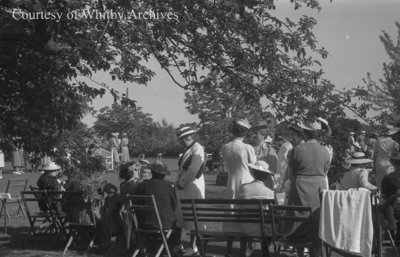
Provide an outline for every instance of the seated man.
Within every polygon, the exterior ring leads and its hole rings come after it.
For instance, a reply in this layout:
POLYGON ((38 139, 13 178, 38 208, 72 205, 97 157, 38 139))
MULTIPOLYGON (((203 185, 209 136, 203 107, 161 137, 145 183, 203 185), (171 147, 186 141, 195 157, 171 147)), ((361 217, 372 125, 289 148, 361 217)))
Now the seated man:
MULTIPOLYGON (((181 241, 181 229, 176 226, 178 219, 175 211, 176 211, 178 204, 178 200, 174 184, 164 179, 165 175, 171 175, 166 166, 162 161, 157 161, 147 166, 151 171, 152 177, 150 180, 146 180, 138 185, 136 193, 138 195, 154 195, 163 227, 166 228, 172 228, 174 229, 168 241, 169 246, 172 253, 176 253, 177 250, 180 249, 181 241)), ((158 227, 158 221, 155 213, 149 213, 139 221, 145 228, 158 227)), ((145 243, 147 250, 152 251, 154 247, 154 241, 145 243)))
POLYGON ((381 190, 381 198, 379 210, 384 216, 386 220, 389 224, 389 229, 397 233, 397 228, 396 221, 394 217, 394 211, 396 202, 400 196, 400 152, 396 151, 397 152, 392 153, 390 157, 390 161, 394 167, 395 171, 385 176, 381 183, 382 192, 381 190))
MULTIPOLYGON (((63 190, 62 184, 60 180, 58 178, 59 172, 61 168, 60 166, 53 162, 50 162, 43 167, 44 173, 44 174, 40 176, 37 182, 37 187, 38 185, 39 190, 56 191, 60 191, 63 190)), ((45 201, 40 201, 39 203, 39 207, 41 211, 48 211, 48 209, 45 201)))

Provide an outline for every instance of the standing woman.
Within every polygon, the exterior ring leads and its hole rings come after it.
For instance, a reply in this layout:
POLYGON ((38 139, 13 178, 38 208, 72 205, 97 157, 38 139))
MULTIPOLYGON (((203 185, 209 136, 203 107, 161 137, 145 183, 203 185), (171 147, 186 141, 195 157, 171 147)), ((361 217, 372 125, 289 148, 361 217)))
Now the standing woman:
MULTIPOLYGON (((291 228, 289 234, 292 237, 305 238, 309 237, 313 242, 314 249, 311 249, 311 256, 317 257, 321 255, 321 243, 318 237, 320 200, 319 197, 319 190, 327 189, 326 177, 330 163, 330 159, 328 151, 317 141, 318 133, 321 128, 320 122, 303 122, 298 125, 303 129, 303 133, 305 137, 305 142, 294 149, 291 166, 293 169, 293 179, 289 196, 289 205, 312 207, 313 216, 313 224, 303 224, 296 221, 291 228)), ((305 215, 299 211, 293 214, 300 217, 305 215)))
POLYGON ((130 160, 129 150, 128 146, 129 144, 129 140, 127 136, 127 133, 124 132, 122 135, 121 146, 121 150, 122 158, 121 162, 124 163, 129 162, 130 160))
POLYGON ((397 151, 395 150, 399 148, 399 144, 392 138, 400 132, 400 128, 388 125, 384 134, 382 137, 378 138, 374 146, 373 155, 373 171, 375 174, 375 179, 376 185, 380 191, 381 189, 381 182, 384 177, 390 173, 394 171, 394 167, 390 161, 390 157, 391 153, 397 151))
POLYGON ((24 154, 23 150, 22 145, 23 144, 18 141, 22 138, 17 137, 14 140, 12 155, 12 166, 14 167, 14 171, 13 174, 17 174, 19 175, 23 173, 24 163, 24 154))
POLYGON ((119 157, 118 150, 120 146, 118 139, 119 133, 117 132, 113 132, 115 133, 111 133, 112 136, 109 142, 109 147, 111 151, 111 153, 113 157, 114 165, 114 169, 116 169, 119 165, 119 161, 120 163, 119 157))
MULTIPOLYGON (((175 184, 177 189, 179 190, 179 199, 205 199, 205 182, 203 172, 204 167, 205 155, 203 146, 196 142, 194 136, 197 130, 190 125, 184 125, 177 129, 177 136, 179 141, 185 148, 185 152, 181 154, 178 162, 179 170, 179 174, 178 179, 175 184)), ((198 252, 195 238, 191 237, 191 246, 194 254, 198 252)), ((185 222, 184 229, 189 230, 194 230, 193 222, 185 222)))

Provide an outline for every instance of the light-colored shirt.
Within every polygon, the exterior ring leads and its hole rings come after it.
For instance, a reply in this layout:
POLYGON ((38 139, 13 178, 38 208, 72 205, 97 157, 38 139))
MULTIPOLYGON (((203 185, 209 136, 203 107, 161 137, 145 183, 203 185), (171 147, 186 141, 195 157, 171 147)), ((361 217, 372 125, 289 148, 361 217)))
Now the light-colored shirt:
POLYGON ((352 168, 344 174, 344 176, 341 181, 338 188, 340 190, 347 190, 351 188, 365 188, 371 190, 375 190, 376 186, 372 185, 368 180, 369 170, 361 168, 352 168))

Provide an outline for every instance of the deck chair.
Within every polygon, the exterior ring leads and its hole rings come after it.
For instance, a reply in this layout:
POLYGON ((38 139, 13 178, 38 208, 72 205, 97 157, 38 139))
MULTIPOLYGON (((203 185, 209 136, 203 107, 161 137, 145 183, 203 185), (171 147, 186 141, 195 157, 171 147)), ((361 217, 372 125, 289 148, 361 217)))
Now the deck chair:
POLYGON ((53 214, 49 211, 41 211, 43 210, 36 211, 39 205, 44 206, 49 209, 48 203, 47 192, 43 190, 37 190, 33 191, 22 191, 21 194, 22 201, 24 205, 26 212, 30 225, 30 233, 33 235, 42 235, 57 234, 57 226, 55 223, 53 214))
POLYGON ((272 227, 272 241, 274 249, 275 256, 280 256, 280 252, 284 249, 288 249, 288 247, 299 248, 308 248, 311 253, 313 246, 312 238, 298 239, 300 238, 291 238, 290 236, 284 235, 279 227, 283 224, 294 222, 301 222, 310 226, 312 225, 312 212, 311 207, 296 206, 282 205, 271 205, 272 227), (303 216, 299 217, 292 214, 295 212, 301 212, 303 216))
POLYGON ((20 193, 21 191, 25 191, 27 186, 28 180, 28 178, 23 178, 19 179, 9 179, 7 185, 5 193, 9 193, 11 196, 11 198, 6 200, 2 201, 2 206, 0 212, 0 219, 2 215, 7 215, 9 221, 11 216, 7 207, 7 205, 12 204, 18 204, 18 208, 16 214, 13 216, 20 216, 21 213, 24 217, 26 217, 22 202, 21 196, 20 193))
MULTIPOLYGON (((94 205, 91 201, 87 203, 88 206, 90 221, 84 222, 67 221, 65 225, 66 230, 68 230, 68 240, 64 249, 63 256, 67 252, 70 246, 75 243, 76 244, 84 240, 88 240, 88 245, 86 249, 86 253, 90 251, 93 246, 96 239, 96 219, 94 213, 94 205)), ((76 192, 71 192, 74 193, 76 192)))
POLYGON ((161 243, 154 257, 159 257, 164 249, 168 257, 171 257, 171 252, 169 248, 167 240, 168 240, 172 233, 172 229, 164 229, 162 225, 161 220, 155 199, 153 195, 149 196, 128 195, 128 210, 132 216, 133 224, 133 231, 135 234, 138 242, 135 250, 132 256, 135 257, 141 252, 146 252, 145 241, 151 238, 159 241, 161 238, 161 243), (158 222, 158 226, 155 228, 144 228, 140 223, 140 218, 150 212, 155 212, 158 222))

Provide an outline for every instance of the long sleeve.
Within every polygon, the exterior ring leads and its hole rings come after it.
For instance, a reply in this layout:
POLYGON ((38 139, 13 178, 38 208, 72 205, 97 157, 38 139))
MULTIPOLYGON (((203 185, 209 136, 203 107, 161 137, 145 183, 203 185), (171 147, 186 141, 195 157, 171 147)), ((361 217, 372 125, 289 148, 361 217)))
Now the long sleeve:
POLYGON ((371 184, 368 179, 368 171, 366 170, 361 170, 359 174, 359 181, 360 187, 363 187, 368 189, 372 191, 376 190, 377 188, 377 187, 371 184))
POLYGON ((204 161, 204 151, 201 147, 197 147, 193 150, 191 162, 187 170, 187 171, 184 172, 180 178, 179 183, 179 185, 185 188, 190 182, 194 181, 197 174, 200 168, 204 161))

